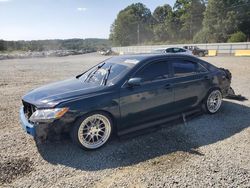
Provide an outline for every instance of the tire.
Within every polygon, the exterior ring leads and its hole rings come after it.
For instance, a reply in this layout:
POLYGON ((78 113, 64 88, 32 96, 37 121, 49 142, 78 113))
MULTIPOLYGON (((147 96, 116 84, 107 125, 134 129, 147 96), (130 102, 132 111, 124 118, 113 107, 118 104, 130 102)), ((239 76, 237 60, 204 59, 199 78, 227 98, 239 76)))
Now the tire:
POLYGON ((202 52, 199 52, 198 56, 200 57, 204 57, 206 55, 202 52))
POLYGON ((222 103, 222 94, 220 90, 218 89, 214 89, 209 92, 208 92, 207 96, 204 101, 205 112, 209 114, 214 114, 219 111, 220 108, 222 103))
POLYGON ((112 134, 113 127, 113 123, 112 120, 109 115, 103 112, 95 112, 78 119, 73 127, 72 127, 70 136, 73 142, 74 143, 82 148, 82 149, 87 150, 94 150, 99 148, 106 144, 110 138, 112 134))

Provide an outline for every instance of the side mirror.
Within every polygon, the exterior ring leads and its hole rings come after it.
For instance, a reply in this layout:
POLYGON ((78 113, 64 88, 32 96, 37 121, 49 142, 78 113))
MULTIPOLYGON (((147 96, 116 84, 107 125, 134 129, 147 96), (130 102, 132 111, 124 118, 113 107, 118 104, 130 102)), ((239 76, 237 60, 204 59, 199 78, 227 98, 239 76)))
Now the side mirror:
POLYGON ((140 86, 141 84, 142 78, 130 78, 127 83, 128 85, 128 86, 132 87, 136 86, 140 86))

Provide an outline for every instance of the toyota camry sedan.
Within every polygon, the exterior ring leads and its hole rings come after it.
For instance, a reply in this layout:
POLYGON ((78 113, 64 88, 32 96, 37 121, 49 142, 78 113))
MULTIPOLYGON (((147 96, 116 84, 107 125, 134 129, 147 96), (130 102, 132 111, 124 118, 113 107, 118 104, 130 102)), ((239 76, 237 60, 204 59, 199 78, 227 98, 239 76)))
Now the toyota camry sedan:
POLYGON ((22 106, 20 110, 20 117, 22 125, 25 131, 36 139, 42 142, 61 134, 65 133, 70 133, 73 142, 85 150, 91 150, 99 148, 109 141, 112 135, 117 135, 119 136, 168 122, 181 117, 196 109, 200 109, 209 114, 214 114, 220 109, 222 102, 222 98, 227 96, 230 88, 231 76, 230 72, 224 69, 218 68, 204 61, 193 56, 177 54, 168 55, 168 54, 145 54, 139 55, 116 56, 106 60, 77 76, 66 80, 50 84, 33 90, 26 94, 22 99, 22 106))

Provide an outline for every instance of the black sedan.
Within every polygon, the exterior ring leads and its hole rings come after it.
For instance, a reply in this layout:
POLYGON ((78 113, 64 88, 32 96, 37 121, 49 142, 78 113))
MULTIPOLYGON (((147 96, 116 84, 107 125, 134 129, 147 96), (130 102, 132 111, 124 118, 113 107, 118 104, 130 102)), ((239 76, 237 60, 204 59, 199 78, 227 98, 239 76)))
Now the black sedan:
POLYGON ((38 140, 42 141, 52 138, 65 132, 69 132, 74 143, 87 150, 97 149, 105 144, 110 138, 112 134, 121 135, 171 121, 188 113, 195 109, 201 109, 210 114, 214 114, 220 109, 223 97, 227 96, 230 87, 231 77, 225 69, 218 68, 202 60, 192 56, 186 55, 167 55, 145 54, 142 55, 116 56, 104 61, 85 72, 73 78, 48 85, 35 89, 31 91, 23 97, 22 101, 23 105, 20 110, 20 117, 22 125, 26 132, 32 135, 38 140))

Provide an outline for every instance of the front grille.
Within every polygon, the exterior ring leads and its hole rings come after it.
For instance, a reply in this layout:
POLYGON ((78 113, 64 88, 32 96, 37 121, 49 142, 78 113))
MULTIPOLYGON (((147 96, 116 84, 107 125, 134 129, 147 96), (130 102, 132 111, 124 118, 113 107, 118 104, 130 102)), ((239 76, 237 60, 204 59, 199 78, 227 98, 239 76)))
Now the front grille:
POLYGON ((27 119, 29 119, 32 114, 36 111, 36 107, 33 105, 24 101, 22 101, 23 103, 24 109, 24 113, 27 119))

